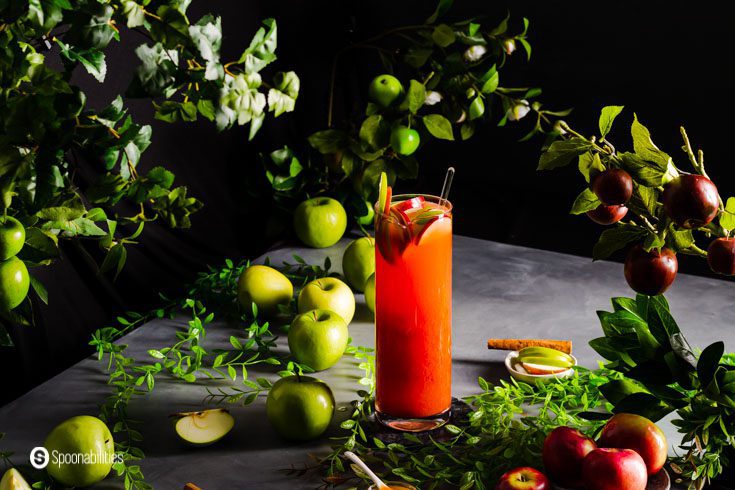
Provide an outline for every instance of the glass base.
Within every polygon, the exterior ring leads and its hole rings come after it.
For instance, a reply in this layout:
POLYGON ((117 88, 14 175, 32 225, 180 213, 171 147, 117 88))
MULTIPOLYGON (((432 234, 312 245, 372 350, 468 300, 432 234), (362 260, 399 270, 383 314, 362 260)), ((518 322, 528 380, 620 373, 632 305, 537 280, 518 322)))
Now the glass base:
POLYGON ((376 410, 376 418, 382 424, 392 429, 404 432, 422 432, 434 430, 443 426, 451 419, 451 407, 446 410, 438 414, 423 418, 397 418, 376 410))

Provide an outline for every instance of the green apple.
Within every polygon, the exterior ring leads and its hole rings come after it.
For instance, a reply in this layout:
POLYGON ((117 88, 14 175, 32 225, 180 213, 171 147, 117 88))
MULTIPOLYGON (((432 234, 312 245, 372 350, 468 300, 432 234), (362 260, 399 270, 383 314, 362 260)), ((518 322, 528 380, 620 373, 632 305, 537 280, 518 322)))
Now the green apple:
POLYGON ((404 89, 400 81, 394 76, 387 74, 383 74, 374 78, 370 84, 368 90, 369 99, 373 102, 384 108, 388 107, 399 100, 404 93, 404 89))
POLYGON ((11 469, 7 470, 0 481, 0 490, 32 490, 30 486, 19 471, 14 468, 9 468, 11 469))
POLYGON ((44 442, 44 446, 49 452, 51 457, 46 471, 56 480, 66 486, 75 487, 86 487, 103 480, 109 473, 113 464, 114 452, 114 443, 113 438, 108 428, 102 420, 92 416, 83 415, 70 418, 57 426, 51 431, 44 442), (72 459, 72 461, 55 460, 54 452, 62 457, 72 459))
POLYGON ((174 414, 178 418, 175 424, 175 429, 178 436, 186 442, 195 446, 206 446, 218 441, 231 431, 234 425, 234 419, 226 409, 219 408, 194 412, 186 412, 174 414))
POLYGON ((24 245, 26 235, 24 226, 16 219, 10 216, 0 216, 0 260, 5 260, 18 254, 24 245))
POLYGON ((266 316, 271 316, 277 314, 279 305, 288 306, 293 297, 293 286, 289 279, 279 271, 271 267, 262 265, 251 265, 240 276, 238 282, 238 298, 240 302, 248 311, 252 303, 256 304, 259 312, 266 316))
POLYGON ((416 130, 403 126, 397 126, 392 131, 390 137, 390 145, 395 152, 401 155, 407 156, 413 154, 417 149, 420 143, 420 135, 416 130))
POLYGON ((0 262, 0 311, 8 311, 16 307, 21 304, 28 294, 30 282, 28 271, 24 263, 16 257, 11 257, 0 262))
POLYGON ((348 285, 339 279, 332 277, 324 277, 310 282, 300 292, 298 298, 298 309, 299 313, 304 313, 311 310, 318 309, 330 310, 336 313, 343 318, 346 324, 350 323, 353 317, 355 310, 355 300, 354 295, 348 285))
POLYGON ((369 226, 374 225, 374 219, 375 215, 374 206, 369 202, 365 200, 364 205, 367 210, 367 214, 358 217, 357 220, 358 223, 363 226, 369 226))
POLYGON ((324 248, 332 246, 340 240, 346 230, 347 222, 347 215, 341 203, 329 197, 319 197, 302 201, 294 212, 294 228, 297 236, 304 244, 316 248, 324 248))
POLYGON ((353 241, 347 246, 343 255, 342 262, 343 273, 348 282, 356 291, 363 291, 368 277, 375 272, 375 240, 371 237, 363 237, 353 241))
POLYGON ((315 309, 296 316, 291 324, 288 334, 288 343, 290 351, 294 357, 299 363, 303 363, 317 371, 321 371, 329 368, 338 362, 347 347, 349 335, 347 325, 342 317, 332 311, 315 309))
POLYGON ((279 434, 286 439, 301 441, 307 441, 317 438, 325 432, 329 425, 333 416, 335 404, 332 392, 327 384, 312 377, 300 376, 290 376, 282 378, 276 382, 270 390, 266 402, 266 411, 268 419, 279 434))
POLYGON ((375 273, 373 273, 366 282, 364 293, 365 299, 366 304, 371 311, 375 314, 375 273))

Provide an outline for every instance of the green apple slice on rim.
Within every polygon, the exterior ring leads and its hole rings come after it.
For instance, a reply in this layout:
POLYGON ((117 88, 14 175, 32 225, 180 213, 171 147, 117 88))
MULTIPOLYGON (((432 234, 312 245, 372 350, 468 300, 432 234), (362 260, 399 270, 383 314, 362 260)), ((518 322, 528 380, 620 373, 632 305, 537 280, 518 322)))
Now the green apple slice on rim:
POLYGON ((379 184, 379 193, 378 208, 381 213, 387 214, 389 209, 391 196, 392 192, 388 182, 387 174, 385 172, 381 172, 379 184))
POLYGON ((199 446, 209 445, 219 440, 231 431, 234 425, 234 419, 226 409, 211 409, 197 412, 185 412, 172 415, 178 418, 175 425, 175 429, 180 438, 192 445, 199 446))

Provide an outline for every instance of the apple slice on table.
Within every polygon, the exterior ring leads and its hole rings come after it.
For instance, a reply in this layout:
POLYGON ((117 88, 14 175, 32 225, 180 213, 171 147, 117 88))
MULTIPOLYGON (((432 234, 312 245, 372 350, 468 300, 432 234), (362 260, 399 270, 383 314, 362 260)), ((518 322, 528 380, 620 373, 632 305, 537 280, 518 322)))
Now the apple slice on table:
POLYGON ((202 446, 211 444, 223 438, 234 427, 234 419, 226 409, 212 409, 196 412, 185 412, 172 415, 178 418, 175 425, 176 432, 183 441, 196 446, 202 446))

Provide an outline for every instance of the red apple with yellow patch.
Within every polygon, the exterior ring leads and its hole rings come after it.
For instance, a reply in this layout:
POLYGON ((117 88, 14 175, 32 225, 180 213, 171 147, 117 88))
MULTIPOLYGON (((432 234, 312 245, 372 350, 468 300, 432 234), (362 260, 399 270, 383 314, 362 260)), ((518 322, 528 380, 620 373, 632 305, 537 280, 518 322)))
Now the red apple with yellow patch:
POLYGON ((558 427, 548 434, 544 442, 542 454, 546 473, 554 483, 569 488, 576 488, 582 485, 582 462, 589 453, 598 447, 593 440, 578 430, 567 427, 558 427))
POLYGON ((536 469, 529 467, 519 467, 508 471, 502 475, 494 490, 552 490, 551 483, 545 475, 536 469))
POLYGON ((627 413, 620 413, 613 416, 604 427, 597 442, 599 447, 632 449, 640 455, 646 464, 648 475, 654 475, 662 469, 667 460, 668 446, 666 437, 661 429, 650 420, 638 415, 627 413))

